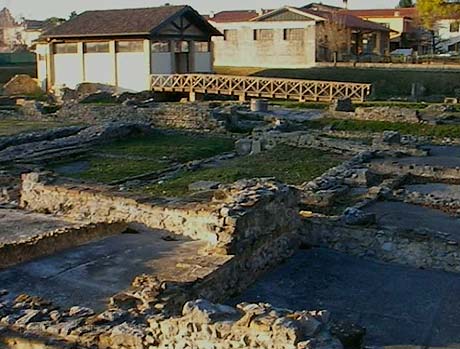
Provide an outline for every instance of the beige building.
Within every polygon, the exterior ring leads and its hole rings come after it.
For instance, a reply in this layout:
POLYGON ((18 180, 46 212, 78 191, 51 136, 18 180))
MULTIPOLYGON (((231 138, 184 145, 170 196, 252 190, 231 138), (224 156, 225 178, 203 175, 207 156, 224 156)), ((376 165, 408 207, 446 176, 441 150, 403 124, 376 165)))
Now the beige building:
POLYGON ((85 12, 44 34, 41 38, 36 50, 37 54, 38 76, 43 88, 50 88, 54 86, 64 86, 72 88, 83 82, 92 82, 112 85, 127 91, 140 91, 150 89, 150 74, 193 73, 208 73, 213 71, 213 60, 210 45, 211 38, 222 34, 189 6, 163 6, 155 8, 91 11, 85 12))
POLYGON ((224 37, 217 37, 213 39, 215 62, 215 66, 247 66, 273 68, 306 68, 314 66, 319 61, 346 60, 368 53, 383 55, 389 51, 389 35, 391 30, 385 26, 364 20, 349 13, 345 10, 333 7, 316 4, 312 4, 301 8, 285 7, 276 10, 264 11, 227 11, 209 16, 207 20, 223 33, 224 37))
POLYGON ((391 29, 390 38, 391 41, 390 46, 391 51, 402 48, 411 48, 422 53, 427 49, 424 45, 422 38, 424 33, 424 31, 417 22, 417 11, 415 7, 410 8, 382 9, 373 9, 351 10, 349 12, 354 15, 364 19, 370 21, 386 26, 391 29))

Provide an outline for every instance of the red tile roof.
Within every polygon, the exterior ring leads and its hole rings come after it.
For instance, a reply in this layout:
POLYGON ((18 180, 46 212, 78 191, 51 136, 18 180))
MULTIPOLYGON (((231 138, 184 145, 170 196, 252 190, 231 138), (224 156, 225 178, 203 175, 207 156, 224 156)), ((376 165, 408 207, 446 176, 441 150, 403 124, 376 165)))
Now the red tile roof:
POLYGON ((413 8, 408 8, 386 9, 367 9, 353 10, 349 10, 350 13, 356 16, 363 17, 405 17, 412 18, 417 17, 417 10, 414 6, 413 8))
POLYGON ((324 18, 330 21, 334 21, 339 22, 348 28, 358 29, 362 29, 374 31, 381 31, 388 32, 392 30, 380 24, 373 22, 365 20, 352 14, 347 10, 333 11, 332 12, 326 11, 319 11, 302 8, 298 10, 300 10, 303 12, 324 18))
MULTIPOLYGON (((255 10, 236 10, 234 11, 222 11, 217 13, 213 15, 209 15, 205 16, 207 20, 213 21, 217 23, 230 22, 242 22, 249 21, 254 18, 258 17, 261 14, 255 10)), ((272 10, 262 10, 266 13, 272 10)))

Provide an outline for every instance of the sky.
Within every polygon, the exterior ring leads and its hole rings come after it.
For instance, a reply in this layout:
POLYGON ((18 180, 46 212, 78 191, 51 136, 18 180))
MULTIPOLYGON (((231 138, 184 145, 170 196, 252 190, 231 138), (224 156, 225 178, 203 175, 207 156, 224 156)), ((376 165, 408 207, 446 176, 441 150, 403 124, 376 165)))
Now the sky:
MULTIPOLYGON (((186 4, 193 7, 202 13, 206 14, 212 11, 216 12, 221 10, 244 9, 277 8, 285 5, 300 6, 316 1, 314 0, 206 0, 103 0, 0 0, 0 8, 6 7, 10 9, 15 17, 25 17, 31 19, 43 19, 55 16, 67 18, 72 11, 80 13, 86 10, 97 9, 146 7, 153 7, 162 5, 168 2, 172 4, 186 4)), ((349 0, 349 8, 394 8, 399 0, 349 0)), ((333 5, 341 5, 343 0, 322 0, 323 3, 333 5)))

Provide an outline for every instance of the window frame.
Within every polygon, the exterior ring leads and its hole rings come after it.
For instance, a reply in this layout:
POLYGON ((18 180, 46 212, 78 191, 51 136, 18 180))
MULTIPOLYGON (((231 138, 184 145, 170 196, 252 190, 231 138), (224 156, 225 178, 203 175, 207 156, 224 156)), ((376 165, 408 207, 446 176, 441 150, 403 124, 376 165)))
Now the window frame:
POLYGON ((58 54, 78 54, 78 43, 74 42, 76 43, 54 43, 53 46, 53 54, 57 55, 58 54), (70 51, 69 48, 72 47, 72 48, 70 51), (60 48, 66 48, 62 50, 60 48))
POLYGON ((140 40, 119 40, 121 41, 116 41, 115 45, 115 49, 116 53, 140 53, 144 52, 144 42, 140 40), (132 49, 132 47, 134 47, 137 49, 132 49))

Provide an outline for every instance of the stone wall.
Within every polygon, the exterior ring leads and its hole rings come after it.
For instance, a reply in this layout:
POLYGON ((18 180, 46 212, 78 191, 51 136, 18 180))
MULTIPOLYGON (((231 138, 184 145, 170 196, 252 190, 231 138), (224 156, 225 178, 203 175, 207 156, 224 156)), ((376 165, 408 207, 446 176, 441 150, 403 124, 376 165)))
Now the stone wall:
POLYGON ((450 272, 460 272, 460 250, 458 241, 445 234, 422 229, 415 231, 406 231, 393 228, 386 228, 382 229, 350 226, 343 224, 341 220, 330 218, 304 218, 302 236, 304 243, 323 246, 352 255, 374 258, 383 261, 406 265, 418 268, 438 269, 450 272))
POLYGON ((79 307, 61 310, 51 310, 53 306, 40 298, 22 295, 11 301, 3 301, 3 307, 0 311, 0 323, 8 324, 11 329, 22 332, 26 330, 37 335, 59 339, 85 347, 97 347, 103 349, 119 349, 188 348, 205 349, 256 348, 279 349, 343 349, 339 340, 330 333, 330 314, 326 311, 294 311, 272 307, 270 304, 256 304, 240 303, 236 308, 218 304, 214 304, 202 299, 190 301, 185 304, 180 315, 167 318, 160 315, 148 317, 144 320, 139 319, 130 319, 129 313, 117 310, 109 310, 96 315, 91 309, 79 307), (10 311, 8 316, 1 315, 4 310, 10 311))
POLYGON ((372 108, 356 108, 354 116, 355 118, 361 120, 375 120, 382 121, 399 122, 418 123, 420 122, 420 118, 417 110, 405 108, 393 107, 376 107, 372 108))
POLYGON ((225 127, 226 121, 221 119, 213 113, 212 103, 155 103, 146 107, 140 107, 121 104, 93 104, 67 103, 57 112, 57 117, 65 119, 74 119, 85 122, 94 123, 110 121, 120 121, 147 122, 158 128, 173 128, 189 130, 208 131, 225 131, 225 127))
POLYGON ((407 164, 399 163, 396 161, 392 162, 386 161, 380 162, 373 162, 370 166, 371 169, 377 173, 385 175, 395 175, 408 174, 417 178, 438 182, 460 183, 460 168, 438 166, 434 166, 419 164, 407 164))
POLYGON ((102 223, 98 224, 84 224, 77 226, 59 228, 44 234, 34 236, 28 239, 6 244, 0 244, 0 269, 43 256, 52 254, 65 249, 83 244, 101 238, 122 233, 128 226, 123 223, 115 223, 111 224, 102 223))
POLYGON ((267 237, 271 238, 294 231, 298 228, 297 207, 299 199, 298 193, 289 186, 271 181, 245 180, 237 182, 233 185, 223 186, 215 193, 213 200, 209 203, 183 203, 163 205, 150 203, 138 198, 108 191, 103 187, 90 187, 71 182, 60 182, 47 174, 30 173, 22 175, 21 207, 36 211, 63 215, 78 220, 88 221, 93 223, 110 222, 141 223, 151 228, 166 230, 195 239, 209 242, 215 250, 223 254, 237 254, 252 248, 267 237))

